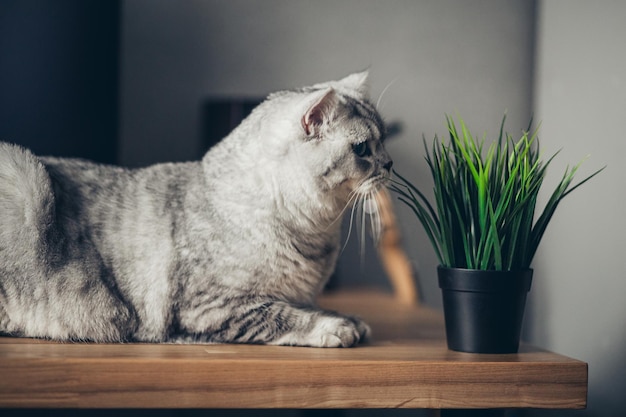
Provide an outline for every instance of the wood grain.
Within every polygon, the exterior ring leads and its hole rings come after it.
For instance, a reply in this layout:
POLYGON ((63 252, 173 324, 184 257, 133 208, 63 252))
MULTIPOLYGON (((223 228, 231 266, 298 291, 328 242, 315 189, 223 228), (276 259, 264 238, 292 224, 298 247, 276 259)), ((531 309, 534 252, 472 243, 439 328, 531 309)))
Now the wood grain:
POLYGON ((399 305, 391 295, 369 292, 332 294, 320 301, 327 308, 361 315, 372 324, 374 336, 370 343, 349 349, 327 349, 238 345, 76 344, 63 344, 29 339, 0 338, 0 407, 175 408, 366 408, 391 407, 424 408, 499 408, 522 407, 555 408, 582 408, 586 406, 587 383, 587 363, 525 345, 521 353, 512 355, 478 355, 448 351, 445 345, 442 316, 429 309, 399 305))

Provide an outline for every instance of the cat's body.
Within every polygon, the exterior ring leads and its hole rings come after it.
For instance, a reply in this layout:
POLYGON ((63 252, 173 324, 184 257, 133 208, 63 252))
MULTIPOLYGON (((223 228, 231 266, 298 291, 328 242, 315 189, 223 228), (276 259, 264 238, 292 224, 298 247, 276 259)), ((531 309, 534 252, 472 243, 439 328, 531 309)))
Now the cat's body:
POLYGON ((317 346, 351 346, 366 337, 370 329, 359 320, 316 309, 314 301, 334 269, 340 248, 340 219, 345 207, 357 198, 370 195, 386 181, 391 162, 382 145, 385 126, 367 99, 364 85, 366 74, 360 73, 335 82, 272 95, 199 162, 164 164, 133 170, 68 159, 38 158, 18 146, 0 143, 0 333, 65 340, 171 342, 182 341, 260 343, 317 346))

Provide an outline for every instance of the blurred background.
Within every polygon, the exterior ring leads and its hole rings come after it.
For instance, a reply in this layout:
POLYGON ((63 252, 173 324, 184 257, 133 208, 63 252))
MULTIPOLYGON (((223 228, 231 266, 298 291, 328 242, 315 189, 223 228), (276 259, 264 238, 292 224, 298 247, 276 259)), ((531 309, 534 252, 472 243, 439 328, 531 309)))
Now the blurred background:
MULTIPOLYGON (((626 175, 618 173, 626 147, 622 122, 626 109, 626 55, 624 51, 626 3, 618 0, 471 0, 316 0, 226 0, 118 0, 96 1, 68 0, 0 0, 0 140, 23 144, 38 154, 81 157, 135 168, 162 161, 198 160, 210 145, 209 133, 215 113, 210 104, 226 100, 250 104, 274 91, 338 78, 369 67, 374 102, 386 90, 378 106, 387 121, 401 125, 401 131, 387 146, 397 170, 424 189, 432 188, 423 157, 422 134, 430 141, 436 133, 445 137, 445 114, 461 115, 474 133, 496 137, 503 114, 507 114, 507 130, 517 136, 532 117, 541 122, 540 139, 546 156, 562 149, 550 170, 545 189, 558 181, 566 166, 591 155, 579 172, 579 179, 605 165, 609 168, 564 201, 548 229, 534 264, 535 276, 526 311, 524 339, 532 344, 589 362, 589 409, 573 412, 530 410, 519 415, 620 416, 626 411, 626 222, 622 213, 626 204, 626 175)), ((434 253, 411 211, 396 204, 405 247, 413 263, 424 303, 441 309, 434 253)), ((390 288, 371 246, 360 256, 353 236, 338 266, 337 286, 372 285, 390 288)), ((405 412, 373 411, 369 415, 409 415, 405 412)))

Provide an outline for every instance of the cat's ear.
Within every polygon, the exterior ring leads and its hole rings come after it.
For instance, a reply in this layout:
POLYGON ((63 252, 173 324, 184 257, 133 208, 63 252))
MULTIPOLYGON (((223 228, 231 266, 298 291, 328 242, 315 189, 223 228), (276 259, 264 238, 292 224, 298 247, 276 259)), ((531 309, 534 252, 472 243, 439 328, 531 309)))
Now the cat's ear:
POLYGON ((369 74, 369 70, 364 70, 366 71, 357 72, 349 75, 336 82, 341 85, 345 88, 357 92, 360 96, 365 97, 369 97, 369 86, 368 82, 369 74))
POLYGON ((322 127, 330 121, 333 117, 338 104, 338 99, 335 90, 332 88, 327 88, 319 93, 315 98, 304 114, 301 119, 301 124, 305 134, 309 137, 313 137, 318 135, 322 127))

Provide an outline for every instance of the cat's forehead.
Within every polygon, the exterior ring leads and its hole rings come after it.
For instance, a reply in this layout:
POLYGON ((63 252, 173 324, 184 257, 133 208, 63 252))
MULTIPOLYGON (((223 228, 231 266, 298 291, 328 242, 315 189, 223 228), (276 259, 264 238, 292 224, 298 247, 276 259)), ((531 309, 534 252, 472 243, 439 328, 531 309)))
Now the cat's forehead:
MULTIPOLYGON (((335 90, 338 99, 341 107, 346 116, 345 118, 361 125, 369 126, 373 139, 380 140, 384 139, 386 132, 384 121, 374 104, 370 102, 368 98, 355 91, 348 90, 340 91, 335 90)), ((318 86, 305 87, 298 90, 299 93, 307 95, 312 94, 317 94, 321 91, 327 90, 329 88, 323 84, 318 86)))
POLYGON ((367 100, 360 99, 348 96, 344 96, 342 100, 342 106, 344 109, 346 122, 354 141, 357 143, 368 140, 380 141, 384 141, 386 134, 386 127, 383 119, 372 103, 367 100))
MULTIPOLYGON (((286 103, 302 103, 306 106, 311 105, 311 97, 315 98, 325 91, 332 89, 337 100, 334 114, 337 123, 335 127, 348 130, 352 140, 356 143, 368 140, 384 141, 386 134, 386 127, 383 119, 372 102, 360 91, 343 88, 339 89, 328 84, 317 84, 317 85, 285 90, 271 94, 268 98, 282 101, 286 100, 286 103)), ((293 107, 300 108, 299 104, 293 107)))

